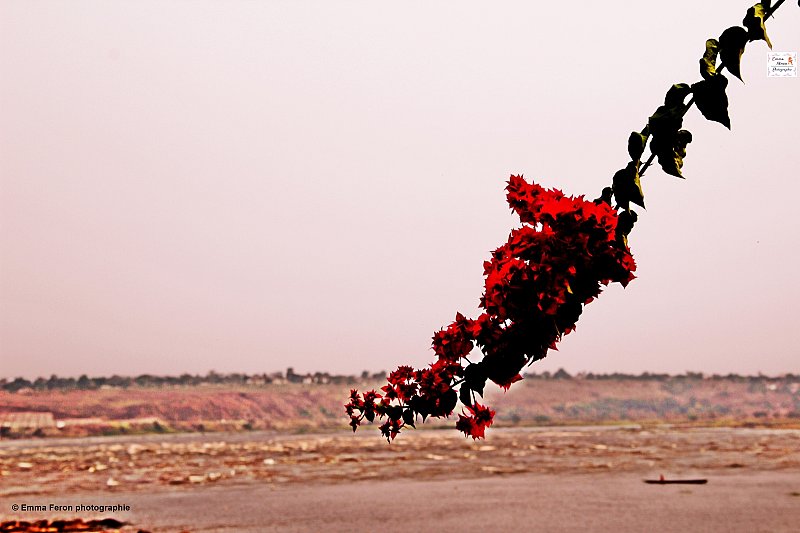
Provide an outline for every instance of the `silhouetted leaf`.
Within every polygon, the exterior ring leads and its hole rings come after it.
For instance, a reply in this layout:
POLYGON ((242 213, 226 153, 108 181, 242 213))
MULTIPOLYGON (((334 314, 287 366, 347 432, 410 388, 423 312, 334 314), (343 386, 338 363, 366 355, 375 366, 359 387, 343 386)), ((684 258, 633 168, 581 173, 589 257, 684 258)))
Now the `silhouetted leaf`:
POLYGON ((483 362, 478 363, 474 363, 467 366, 464 371, 465 384, 472 390, 476 392, 482 396, 487 378, 486 368, 483 362))
POLYGON ((459 391, 459 399, 462 404, 467 405, 472 405, 471 389, 465 384, 462 384, 459 391))
POLYGON ((644 151, 649 133, 649 128, 646 126, 642 133, 634 131, 630 135, 628 141, 628 152, 632 160, 635 161, 639 160, 644 151))
POLYGON ((525 355, 517 351, 521 347, 515 346, 507 345, 501 354, 490 354, 484 357, 483 361, 487 366, 486 370, 488 379, 499 385, 510 383, 525 365, 527 363, 527 359, 525 355))
POLYGON ((730 121, 728 113, 728 99, 725 91, 728 84, 727 78, 721 74, 717 74, 712 77, 696 83, 691 86, 694 93, 694 97, 697 107, 706 119, 718 122, 730 129, 730 121))
POLYGON ((419 396, 415 396, 411 398, 409 403, 409 407, 414 411, 422 416, 424 421, 426 420, 427 416, 429 416, 431 412, 431 403, 430 401, 419 396))
POLYGON ((686 155, 686 145, 692 141, 691 133, 686 130, 679 130, 673 135, 654 136, 650 146, 664 172, 677 177, 683 178, 681 171, 683 164, 683 159, 686 155))
POLYGON ((747 13, 743 21, 743 25, 747 28, 749 41, 764 40, 771 50, 772 46, 771 42, 767 34, 764 24, 765 16, 765 9, 761 2, 748 9, 747 13))
POLYGON ((687 84, 682 83, 671 86, 665 97, 665 104, 658 107, 654 114, 649 118, 648 122, 647 131, 655 137, 663 135, 672 135, 676 133, 682 125, 682 120, 687 108, 684 103, 685 97, 691 93, 691 87, 687 84))
POLYGON ((639 160, 631 162, 623 169, 616 172, 613 178, 613 191, 618 205, 626 211, 630 209, 629 203, 632 202, 644 208, 644 198, 639 173, 639 160))
POLYGON ((405 410, 403 413, 402 418, 405 424, 415 428, 415 420, 414 413, 413 411, 409 409, 410 410, 405 410))
MULTIPOLYGON (((685 153, 685 144, 681 147, 678 139, 684 114, 687 108, 683 102, 685 98, 691 91, 691 87, 686 84, 675 84, 669 90, 665 98, 665 105, 660 106, 647 122, 652 138, 650 146, 652 153, 658 157, 658 161, 666 173, 681 177, 680 169, 682 165, 682 158, 685 153)), ((685 139, 685 135, 680 135, 681 139, 685 139)))
POLYGON ((394 406, 390 406, 386 408, 386 413, 388 417, 392 420, 401 420, 403 412, 403 408, 398 405, 394 406))
POLYGON ((454 389, 450 389, 441 396, 441 400, 440 407, 442 412, 449 415, 453 410, 456 406, 458 401, 458 394, 454 389))
POLYGON ((691 89, 689 85, 685 83, 681 83, 677 84, 674 84, 668 91, 665 97, 665 106, 666 106, 671 108, 684 105, 685 97, 691 93, 691 89))
POLYGON ((653 115, 649 117, 648 124, 652 137, 663 135, 671 135, 678 131, 682 125, 683 113, 683 105, 678 108, 669 108, 666 106, 660 106, 653 115))
POLYGON ((731 73, 741 80, 740 65, 740 61, 746 45, 748 41, 748 33, 746 29, 737 26, 733 26, 725 30, 719 38, 720 55, 722 63, 731 73))
POLYGON ((706 42, 706 50, 703 56, 700 60, 700 71, 701 75, 704 79, 708 79, 712 77, 716 74, 716 65, 719 48, 719 42, 715 39, 708 39, 706 42))
POLYGON ((624 211, 619 214, 616 230, 616 240, 626 246, 628 246, 627 235, 631 232, 634 225, 638 218, 638 216, 635 211, 629 210, 631 211, 624 211))
POLYGON ((610 206, 613 195, 613 189, 610 187, 605 187, 602 191, 600 197, 596 198, 593 202, 597 205, 604 203, 610 206))

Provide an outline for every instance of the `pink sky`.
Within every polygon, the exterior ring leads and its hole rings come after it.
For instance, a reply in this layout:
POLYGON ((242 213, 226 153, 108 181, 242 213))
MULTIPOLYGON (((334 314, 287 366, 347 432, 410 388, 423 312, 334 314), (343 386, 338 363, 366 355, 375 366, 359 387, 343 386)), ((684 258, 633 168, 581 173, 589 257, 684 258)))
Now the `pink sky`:
MULTIPOLYGON (((672 82, 696 82, 705 40, 742 21, 745 2, 626 3, 609 16, 599 2, 572 2, 552 12, 535 3, 438 2, 45 2, 0 2, 0 376, 159 374, 278 370, 356 372, 430 363, 430 335, 460 312, 475 316, 482 287, 482 263, 518 223, 506 207, 503 188, 510 173, 520 173, 544 185, 594 197, 627 161, 626 136, 644 125, 672 82)), ((797 219, 800 118, 800 79, 766 78, 766 43, 750 43, 741 67, 746 86, 732 78, 728 92, 733 132, 690 111, 684 125, 695 134, 684 165, 685 182, 652 168, 643 180, 648 208, 630 238, 640 277, 625 290, 615 285, 586 309, 576 331, 532 370, 781 373, 798 371, 800 224, 797 219)), ((800 8, 788 1, 768 27, 776 51, 800 51, 800 8)))

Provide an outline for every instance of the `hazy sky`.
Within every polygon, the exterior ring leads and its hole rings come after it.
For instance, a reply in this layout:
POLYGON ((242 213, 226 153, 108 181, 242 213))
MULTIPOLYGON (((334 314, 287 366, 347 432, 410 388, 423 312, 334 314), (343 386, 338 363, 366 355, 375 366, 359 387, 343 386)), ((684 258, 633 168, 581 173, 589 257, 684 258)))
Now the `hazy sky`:
MULTIPOLYGON (((503 188, 511 172, 593 199, 627 161, 626 142, 630 130, 642 128, 672 82, 696 82, 705 40, 740 22, 748 2, 623 2, 607 14, 602 2, 539 3, 531 2, 192 2, 1 2, 0 15, 0 376, 80 375, 278 370, 356 372, 431 362, 430 337, 459 311, 475 317, 483 283, 482 263, 518 223, 506 206, 503 188)), ((681 181, 653 167, 643 179, 648 208, 630 238, 640 277, 624 289, 615 285, 586 309, 576 331, 533 370, 781 373, 799 371, 798 312, 800 79, 766 78, 766 43, 749 43, 741 68, 746 85, 732 78, 728 91, 733 132, 690 111, 684 125, 694 133, 681 181)), ((800 8, 788 1, 767 28, 777 51, 800 51, 800 8)))

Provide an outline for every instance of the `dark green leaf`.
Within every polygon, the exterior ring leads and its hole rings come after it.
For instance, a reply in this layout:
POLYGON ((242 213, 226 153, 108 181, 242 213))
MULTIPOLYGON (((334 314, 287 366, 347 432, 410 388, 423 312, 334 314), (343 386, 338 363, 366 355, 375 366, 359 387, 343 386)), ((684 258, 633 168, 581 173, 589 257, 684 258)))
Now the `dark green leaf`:
POLYGON ((667 107, 666 105, 659 107, 653 115, 649 117, 648 124, 650 132, 653 136, 668 135, 672 135, 678 131, 682 125, 682 121, 685 108, 683 105, 675 107, 667 107))
POLYGON ((644 198, 639 173, 639 160, 631 162, 623 169, 616 172, 613 178, 613 191, 618 205, 626 211, 630 209, 630 201, 644 208, 644 198))
POLYGON ((601 196, 593 201, 597 205, 604 203, 610 206, 613 195, 613 191, 611 187, 604 187, 601 193, 601 196))
POLYGON ((689 85, 685 83, 680 83, 678 84, 674 84, 668 91, 665 97, 665 106, 672 108, 679 106, 683 106, 686 96, 691 93, 691 89, 689 85))
POLYGON ((455 390, 451 388, 445 393, 441 397, 439 407, 441 408, 442 412, 448 415, 451 413, 456 406, 458 401, 458 394, 455 390))
POLYGON ((635 211, 624 211, 619 214, 616 230, 616 235, 617 241, 627 246, 628 244, 627 237, 632 230, 636 221, 638 220, 638 216, 635 211))
POLYGON ((464 370, 465 384, 469 389, 473 390, 482 396, 487 378, 486 367, 483 362, 469 364, 464 370))
POLYGON ((730 129, 730 121, 728 113, 728 99, 725 91, 728 84, 727 78, 721 74, 716 75, 692 85, 695 102, 697 107, 706 119, 718 122, 730 129))
POLYGON ((409 407, 414 411, 422 416, 424 422, 430 414, 432 410, 430 401, 422 398, 418 396, 413 396, 409 403, 409 407))
POLYGON ((708 79, 712 77, 716 74, 716 65, 719 48, 719 42, 715 39, 708 39, 706 42, 706 50, 700 62, 700 73, 704 79, 708 79))
POLYGON ((740 65, 741 58, 748 40, 748 34, 747 30, 741 27, 735 26, 727 29, 723 32, 719 39, 720 55, 722 64, 734 75, 741 80, 740 65))
POLYGON ((644 151, 647 140, 647 136, 635 131, 630 134, 628 141, 628 152, 632 160, 639 160, 644 151))
POLYGON ((686 107, 682 102, 682 92, 688 94, 692 90, 687 85, 685 89, 680 85, 673 85, 665 100, 673 106, 664 105, 659 107, 649 119, 648 124, 652 137, 650 146, 652 153, 656 155, 661 166, 669 174, 681 177, 680 170, 682 163, 682 157, 678 148, 678 137, 686 107))
POLYGON ((472 403, 471 390, 466 384, 462 384, 459 391, 459 399, 461 403, 468 406, 473 404, 472 403))
POLYGON ((679 130, 675 134, 671 135, 654 136, 650 146, 653 153, 657 156, 659 164, 666 173, 678 177, 683 178, 681 171, 683 164, 683 159, 686 155, 686 145, 691 142, 692 138, 691 133, 685 130, 679 130))
POLYGON ((747 28, 749 41, 764 40, 768 45, 771 50, 772 44, 766 32, 764 21, 766 16, 764 6, 760 3, 759 3, 748 9, 747 13, 743 21, 743 25, 747 28))
POLYGON ((388 417, 392 420, 400 420, 403 414, 403 410, 401 406, 397 405, 387 407, 386 412, 388 417))

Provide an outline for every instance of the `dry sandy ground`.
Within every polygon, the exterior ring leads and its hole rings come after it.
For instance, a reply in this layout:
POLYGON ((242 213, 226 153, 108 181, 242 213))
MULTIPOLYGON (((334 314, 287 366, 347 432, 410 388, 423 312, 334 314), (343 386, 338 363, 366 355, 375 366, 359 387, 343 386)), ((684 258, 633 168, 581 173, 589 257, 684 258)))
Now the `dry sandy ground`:
MULTIPOLYGON (((403 434, 390 446, 373 433, 296 436, 266 434, 152 436, 72 441, 21 441, 0 443, 0 518, 34 520, 45 517, 74 517, 75 513, 12 512, 12 504, 128 504, 132 510, 113 515, 156 533, 183 531, 485 531, 670 531, 793 532, 800 530, 800 430, 695 429, 542 428, 492 430, 485 441, 472 442, 451 431, 420 431, 403 434), (641 481, 663 473, 667 477, 705 477, 710 483, 702 486, 652 486, 641 481)), ((76 515, 85 519, 109 516, 85 513, 76 515)))

